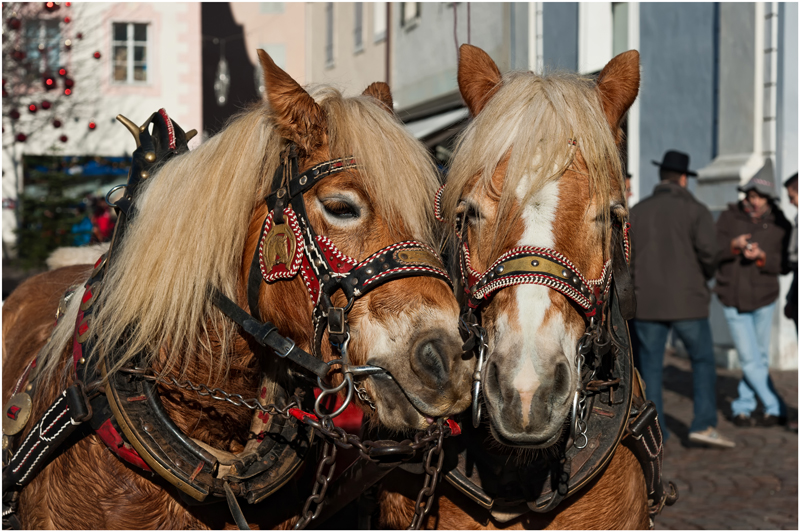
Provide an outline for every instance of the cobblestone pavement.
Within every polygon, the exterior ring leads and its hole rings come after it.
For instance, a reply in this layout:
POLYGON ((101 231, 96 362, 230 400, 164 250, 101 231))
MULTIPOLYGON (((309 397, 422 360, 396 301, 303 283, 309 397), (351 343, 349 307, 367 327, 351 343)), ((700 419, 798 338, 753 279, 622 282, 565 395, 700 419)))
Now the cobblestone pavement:
MULTIPOLYGON (((692 418, 691 366, 688 360, 667 353, 665 359, 664 384, 664 407, 671 436, 665 444, 663 474, 665 479, 673 481, 679 490, 680 499, 674 506, 665 508, 656 521, 656 529, 666 530, 683 529, 798 529, 798 434, 781 426, 742 428, 734 426, 728 419, 731 401, 737 396, 736 389, 742 372, 717 369, 717 403, 719 411, 718 431, 737 442, 734 449, 716 449, 696 446, 688 441, 688 431, 692 418)), ((798 371, 770 371, 775 386, 790 408, 790 419, 797 419, 798 393, 798 371)))

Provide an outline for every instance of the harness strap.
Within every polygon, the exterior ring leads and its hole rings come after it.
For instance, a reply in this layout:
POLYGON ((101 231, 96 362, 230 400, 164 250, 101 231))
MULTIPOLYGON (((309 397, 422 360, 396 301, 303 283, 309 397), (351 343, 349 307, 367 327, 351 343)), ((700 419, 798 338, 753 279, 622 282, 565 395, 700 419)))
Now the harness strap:
POLYGON ((27 437, 11 459, 9 465, 3 468, 2 486, 4 491, 15 486, 22 487, 30 481, 48 461, 49 456, 85 421, 91 416, 91 408, 81 385, 74 384, 62 392, 29 433, 27 437))
POLYGON ((210 287, 212 301, 225 315, 238 324, 261 345, 272 349, 276 355, 282 358, 287 358, 321 378, 326 377, 330 367, 324 362, 318 359, 296 346, 292 340, 286 338, 279 334, 276 326, 269 322, 260 322, 242 309, 215 287, 210 287))

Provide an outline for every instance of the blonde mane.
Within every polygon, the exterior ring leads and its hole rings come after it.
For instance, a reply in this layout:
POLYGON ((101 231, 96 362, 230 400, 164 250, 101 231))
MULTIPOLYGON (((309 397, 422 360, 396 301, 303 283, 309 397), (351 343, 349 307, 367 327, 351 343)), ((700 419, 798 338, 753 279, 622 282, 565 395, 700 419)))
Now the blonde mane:
MULTIPOLYGON (((497 236, 494 240, 499 247, 517 220, 509 219, 509 212, 521 181, 532 172, 523 202, 527 202, 548 183, 557 180, 573 162, 576 150, 569 141, 574 138, 588 169, 587 176, 592 194, 596 197, 599 214, 607 220, 609 216, 611 191, 614 176, 621 176, 622 172, 618 149, 596 92, 594 79, 567 73, 557 73, 541 76, 528 72, 511 72, 504 75, 501 87, 461 135, 455 149, 442 202, 443 214, 453 224, 460 197, 470 180, 478 176, 476 186, 481 194, 493 192, 492 175, 504 157, 509 156, 498 212, 497 236)), ((491 253, 498 254, 499 248, 491 253)))
MULTIPOLYGON (((248 227, 256 207, 266 197, 285 142, 278 134, 268 104, 259 104, 235 117, 223 131, 194 150, 169 161, 144 184, 133 221, 101 286, 96 304, 100 307, 91 326, 98 336, 94 355, 103 358, 113 349, 121 349, 115 370, 141 352, 148 364, 163 349, 170 349, 166 367, 179 366, 181 370, 201 361, 212 371, 226 371, 236 327, 211 304, 206 287, 211 283, 235 300, 248 227)), ((354 155, 360 166, 358 175, 370 177, 363 183, 377 213, 389 220, 396 220, 418 240, 435 245, 432 198, 438 184, 435 166, 422 145, 410 136, 384 106, 367 95, 345 99, 337 90, 320 86, 309 92, 327 114, 329 148, 332 158, 354 155)), ((40 355, 46 369, 54 370, 62 360, 64 341, 70 335, 80 298, 72 298, 69 311, 53 334, 62 341, 49 343, 40 355)), ((401 226, 388 223, 393 233, 401 226)))

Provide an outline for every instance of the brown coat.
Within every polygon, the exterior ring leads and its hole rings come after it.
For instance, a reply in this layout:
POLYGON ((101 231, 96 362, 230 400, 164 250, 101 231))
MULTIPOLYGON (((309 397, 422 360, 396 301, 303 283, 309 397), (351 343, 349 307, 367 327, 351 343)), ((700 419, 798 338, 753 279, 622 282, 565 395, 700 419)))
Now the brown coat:
POLYGON ((713 277, 718 249, 712 215, 704 205, 695 199, 688 190, 670 182, 663 182, 655 187, 653 194, 633 207, 631 212, 632 269, 637 303, 636 319, 652 321, 666 321, 707 318, 709 313, 710 291, 706 282, 713 277))
POLYGON ((789 271, 787 253, 788 245, 791 234, 791 224, 778 207, 773 205, 771 211, 755 222, 743 209, 743 203, 730 204, 728 209, 721 214, 716 224, 718 241, 721 248, 719 269, 715 291, 723 305, 736 308, 741 312, 749 312, 765 306, 776 300, 779 294, 778 275, 789 271), (749 240, 759 245, 766 253, 766 259, 763 266, 746 258, 732 249, 730 242, 740 234, 752 234, 749 240))

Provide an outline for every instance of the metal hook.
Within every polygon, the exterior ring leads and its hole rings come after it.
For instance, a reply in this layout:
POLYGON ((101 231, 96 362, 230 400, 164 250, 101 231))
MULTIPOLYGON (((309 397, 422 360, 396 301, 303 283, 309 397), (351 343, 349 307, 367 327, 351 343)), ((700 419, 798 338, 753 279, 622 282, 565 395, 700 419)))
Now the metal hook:
POLYGON ((105 196, 105 200, 108 205, 113 208, 117 207, 116 203, 112 203, 110 200, 111 194, 117 190, 121 188, 123 188, 127 186, 126 184, 120 184, 113 187, 109 190, 105 196))

